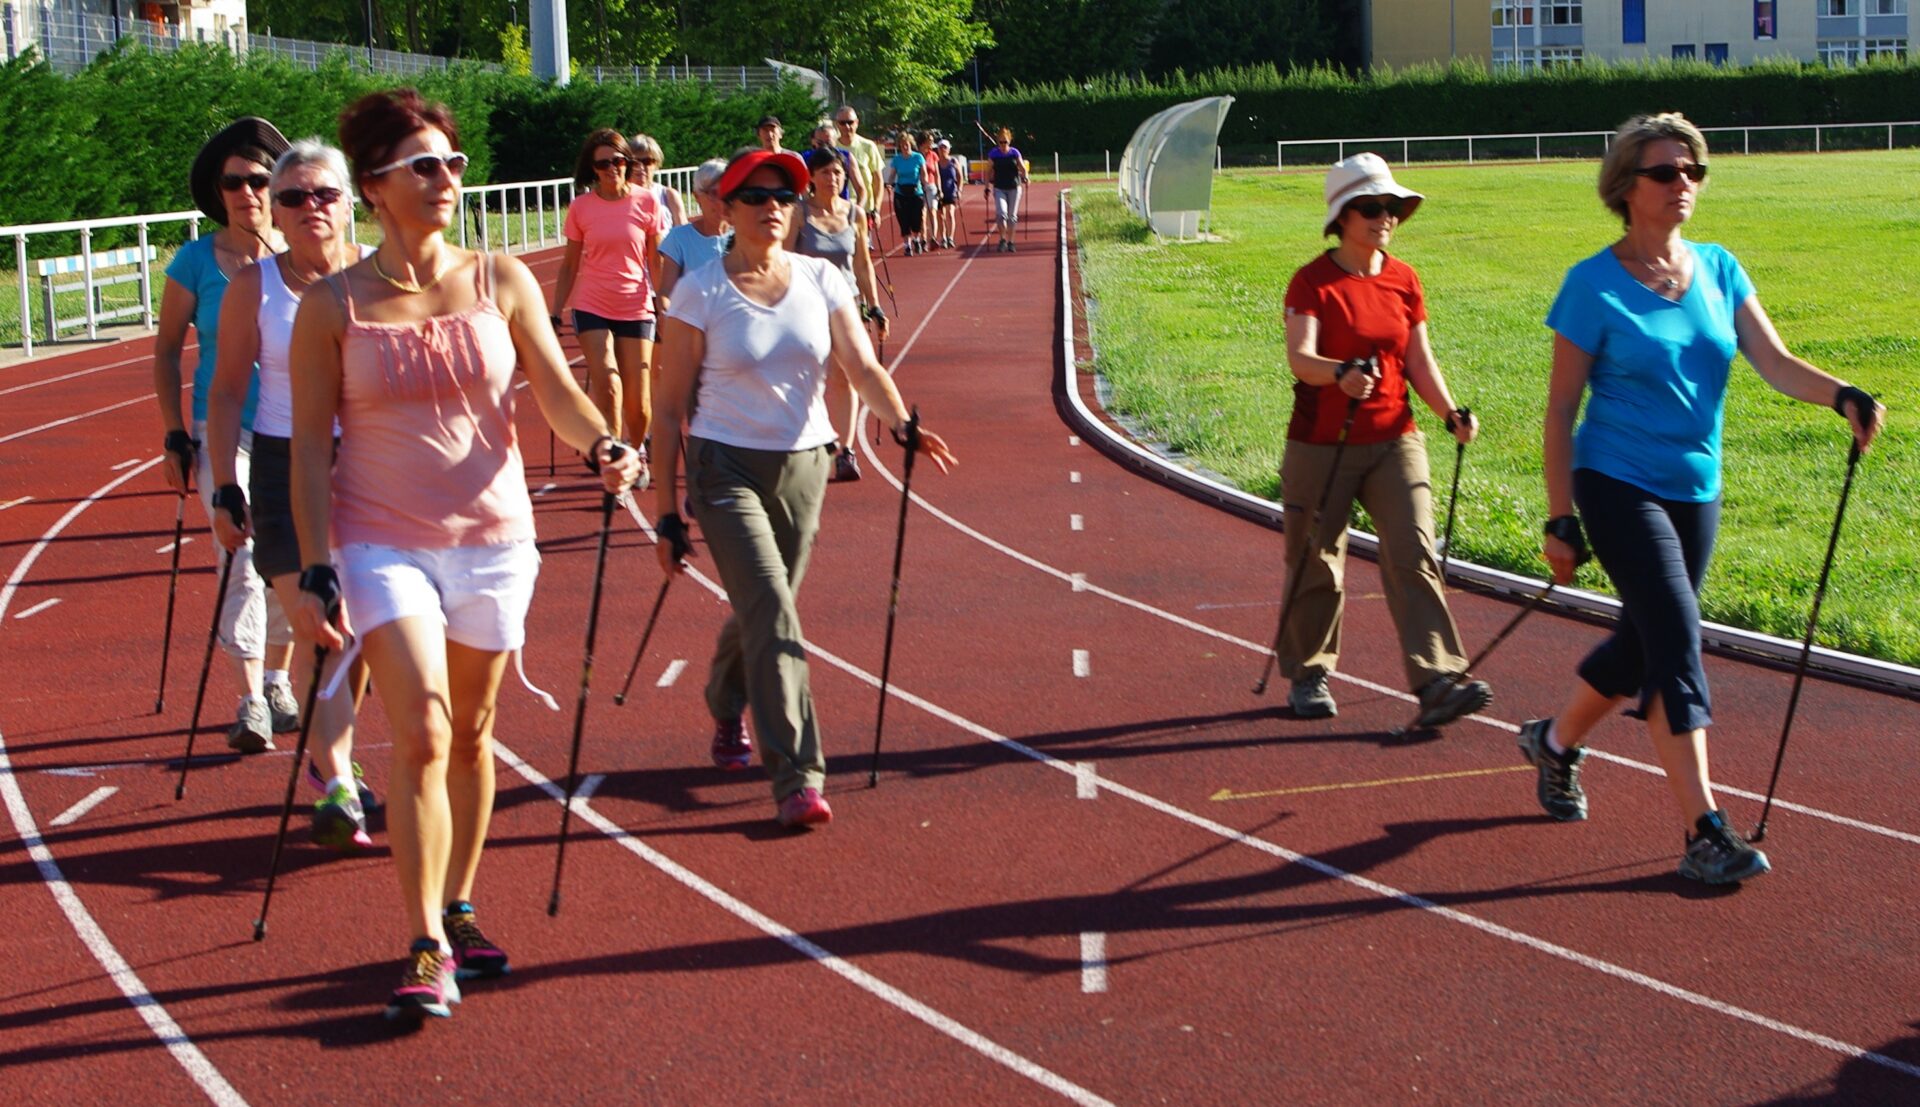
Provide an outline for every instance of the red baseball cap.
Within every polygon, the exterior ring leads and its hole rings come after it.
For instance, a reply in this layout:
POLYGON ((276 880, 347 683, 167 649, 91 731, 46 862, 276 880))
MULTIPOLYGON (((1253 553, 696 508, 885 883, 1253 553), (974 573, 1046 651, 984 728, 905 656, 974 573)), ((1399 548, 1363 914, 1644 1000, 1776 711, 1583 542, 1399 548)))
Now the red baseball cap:
POLYGON ((787 180, 790 188, 797 192, 803 192, 809 187, 810 177, 807 168, 800 156, 790 151, 771 151, 757 149, 740 154, 731 160, 714 188, 723 201, 729 199, 756 170, 764 166, 778 170, 787 180))

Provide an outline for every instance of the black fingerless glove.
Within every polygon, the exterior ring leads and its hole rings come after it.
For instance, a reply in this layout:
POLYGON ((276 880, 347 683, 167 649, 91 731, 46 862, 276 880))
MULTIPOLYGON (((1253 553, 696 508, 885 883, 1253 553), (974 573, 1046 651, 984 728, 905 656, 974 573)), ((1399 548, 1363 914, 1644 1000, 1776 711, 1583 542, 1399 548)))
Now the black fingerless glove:
POLYGON ((869 306, 864 309, 864 315, 866 319, 877 324, 883 324, 887 322, 887 317, 883 309, 876 305, 874 306, 869 306))
POLYGON ((655 527, 656 533, 659 539, 668 543, 674 562, 682 562, 692 555, 692 544, 688 530, 682 518, 678 514, 671 513, 661 516, 655 527))
POLYGON ((247 502, 244 492, 238 484, 224 484, 217 489, 213 497, 214 505, 227 513, 235 528, 244 528, 246 524, 247 502))
POLYGON ((1458 426, 1463 425, 1471 426, 1473 422, 1471 409, 1467 407, 1461 407, 1454 410, 1447 415, 1445 422, 1445 427, 1449 433, 1455 432, 1458 426))
POLYGON ((1834 410, 1845 418, 1849 418, 1848 408, 1852 407, 1858 409, 1860 422, 1864 424, 1870 421, 1876 402, 1875 398, 1867 392, 1852 385, 1847 385, 1840 388, 1833 403, 1834 410))
POLYGON ((1591 552, 1587 545, 1579 518, 1574 515, 1561 515, 1548 520, 1543 529, 1545 535, 1559 539, 1573 549, 1576 567, 1583 565, 1591 559, 1591 552))
POLYGON ((549 319, 552 327, 556 334, 563 328, 563 321, 561 316, 556 314, 550 314, 549 319))
POLYGON ((195 468, 195 460, 198 443, 184 430, 170 430, 165 435, 163 448, 167 452, 174 454, 181 468, 182 473, 191 481, 195 468))
POLYGON ((331 565, 321 564, 307 567, 300 574, 298 585, 300 591, 313 595, 321 601, 328 623, 336 622, 341 602, 341 590, 337 573, 331 565))
POLYGON ((920 419, 917 406, 910 409, 910 416, 903 428, 889 428, 889 432, 895 442, 910 454, 918 451, 921 446, 920 419))
POLYGON ((632 447, 610 435, 604 434, 597 438, 584 457, 584 463, 596 476, 601 472, 602 464, 600 457, 602 443, 608 444, 608 462, 618 461, 632 447))

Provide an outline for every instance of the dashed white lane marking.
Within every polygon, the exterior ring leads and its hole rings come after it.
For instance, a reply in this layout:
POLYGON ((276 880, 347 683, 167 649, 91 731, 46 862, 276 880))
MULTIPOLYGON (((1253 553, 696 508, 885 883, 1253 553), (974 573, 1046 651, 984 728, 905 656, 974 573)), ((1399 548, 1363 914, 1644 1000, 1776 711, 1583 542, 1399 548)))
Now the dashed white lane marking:
POLYGON ((1078 446, 1082 443, 1077 435, 1068 435, 1068 442, 1069 446, 1078 446))
POLYGON ((43 774, 72 777, 90 778, 96 775, 94 770, 87 768, 77 768, 71 767, 40 770, 43 774))
MULTIPOLYGON (((134 364, 151 362, 151 354, 144 353, 139 355, 97 366, 22 384, 0 390, 0 396, 7 395, 72 379, 134 364)), ((183 347, 183 351, 197 351, 197 342, 188 342, 183 347)))
POLYGON ((1076 780, 1076 798, 1086 800, 1097 799, 1099 792, 1099 779, 1096 772, 1095 763, 1090 761, 1080 761, 1073 764, 1076 780))
POLYGON ((685 659, 674 659, 668 664, 656 683, 657 688, 666 688, 672 686, 689 665, 685 659))
POLYGON ((1074 676, 1083 678, 1090 675, 1090 651, 1083 649, 1073 649, 1072 654, 1072 671, 1074 676))
POLYGON ((48 826, 58 827, 71 824, 81 818, 101 803, 118 792, 118 788, 111 786, 104 786, 95 790, 59 815, 49 820, 48 826))
POLYGON ((1077 484, 1082 483, 1082 474, 1078 471, 1070 471, 1069 478, 1070 483, 1077 484))
POLYGON ((1072 591, 1077 592, 1082 592, 1087 590, 1087 581, 1086 574, 1082 572, 1072 573, 1070 579, 1072 591))
POLYGON ((1070 514, 1069 526, 1072 531, 1079 532, 1084 530, 1084 517, 1080 514, 1070 514))
POLYGON ((1108 990, 1108 977, 1105 947, 1106 935, 1102 932, 1087 931, 1080 934, 1081 962, 1081 990, 1086 994, 1103 993, 1108 990))
MULTIPOLYGON (((245 1107, 246 1101, 195 1045, 119 953, 73 889, 42 838, 8 756, 4 736, 0 734, 0 794, 20 840, 69 925, 162 1044, 209 1099, 219 1107, 245 1107)), ((26 553, 0 588, 0 618, 4 615, 21 581, 49 544, 89 506, 160 461, 158 457, 113 479, 68 510, 26 553)))
POLYGON ((150 390, 147 394, 117 403, 108 405, 75 415, 45 423, 0 437, 0 445, 44 431, 137 404, 153 402, 153 395, 150 390))
POLYGON ((122 462, 110 467, 110 471, 118 472, 137 464, 141 459, 136 457, 128 459, 122 462))
POLYGON ((63 601, 57 597, 49 599, 19 612, 14 615, 16 620, 24 620, 52 608, 63 601))
MULTIPOLYGON (((158 548, 154 551, 159 554, 163 554, 171 552, 174 548, 175 544, 170 542, 158 548)), ((183 547, 193 541, 192 536, 186 536, 181 539, 179 545, 183 547)))
POLYGON ((33 498, 30 496, 23 496, 0 504, 0 512, 29 502, 33 498))
POLYGON ((604 782, 605 774, 596 773, 587 775, 580 783, 575 794, 575 804, 583 804, 590 799, 596 793, 599 786, 604 782))
POLYGON ((540 497, 557 488, 557 483, 550 482, 545 484, 533 494, 536 497, 540 497))

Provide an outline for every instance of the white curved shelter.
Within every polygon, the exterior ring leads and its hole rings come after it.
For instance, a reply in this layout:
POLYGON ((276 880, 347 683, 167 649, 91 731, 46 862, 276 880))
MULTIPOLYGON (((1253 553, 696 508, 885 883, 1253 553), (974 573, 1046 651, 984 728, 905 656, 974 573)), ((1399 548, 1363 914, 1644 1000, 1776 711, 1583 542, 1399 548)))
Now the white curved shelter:
POLYGON ((1137 128, 1120 161, 1118 191, 1129 207, 1163 237, 1182 239, 1197 238, 1210 223, 1211 191, 1216 162, 1216 142, 1234 97, 1218 96, 1178 104, 1149 117, 1137 128))

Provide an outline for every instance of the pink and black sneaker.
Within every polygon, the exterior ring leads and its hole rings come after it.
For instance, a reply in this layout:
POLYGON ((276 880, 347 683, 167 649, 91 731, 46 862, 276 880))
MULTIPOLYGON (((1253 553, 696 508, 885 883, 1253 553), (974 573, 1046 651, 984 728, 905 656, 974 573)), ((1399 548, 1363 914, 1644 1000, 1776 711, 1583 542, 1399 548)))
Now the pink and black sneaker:
POLYGON ((741 771, 751 766, 753 748, 743 717, 730 720, 717 722, 710 749, 711 760, 715 766, 727 771, 741 771))
POLYGON ((809 787, 789 795, 778 804, 777 820, 781 826, 789 828, 802 828, 827 825, 833 817, 831 808, 819 790, 809 787))
POLYGON ((458 979, 493 978, 507 974, 510 970, 508 954, 488 939, 476 924, 472 905, 465 901, 456 901, 445 909, 443 919, 449 942, 453 950, 452 958, 458 979))
POLYGON ((393 992, 384 1011, 389 1020, 419 1023, 429 1016, 441 1018, 451 1017, 451 1004, 459 1003, 461 998, 453 967, 453 959, 442 950, 439 942, 431 938, 421 938, 412 944, 400 986, 393 992))

